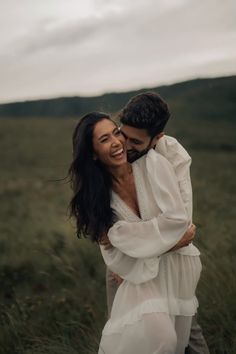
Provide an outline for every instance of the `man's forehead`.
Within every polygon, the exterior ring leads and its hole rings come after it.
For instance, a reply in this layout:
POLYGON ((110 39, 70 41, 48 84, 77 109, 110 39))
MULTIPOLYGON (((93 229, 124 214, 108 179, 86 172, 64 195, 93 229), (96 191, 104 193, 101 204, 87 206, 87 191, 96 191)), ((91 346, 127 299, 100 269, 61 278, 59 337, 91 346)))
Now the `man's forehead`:
POLYGON ((122 132, 126 135, 127 138, 131 138, 140 140, 144 140, 148 138, 149 138, 149 136, 147 130, 145 129, 138 128, 124 124, 121 124, 120 128, 122 132))

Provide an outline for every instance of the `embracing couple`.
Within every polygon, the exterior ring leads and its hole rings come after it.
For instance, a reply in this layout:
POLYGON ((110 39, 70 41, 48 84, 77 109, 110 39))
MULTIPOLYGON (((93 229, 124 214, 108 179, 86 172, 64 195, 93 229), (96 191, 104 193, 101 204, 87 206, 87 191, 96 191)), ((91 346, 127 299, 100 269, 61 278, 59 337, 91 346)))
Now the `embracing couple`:
POLYGON ((195 227, 192 223, 192 193, 190 175, 191 158, 181 145, 173 138, 164 135, 164 129, 170 115, 166 102, 157 93, 143 93, 132 98, 120 113, 121 128, 107 114, 98 112, 89 113, 80 120, 73 133, 73 159, 69 171, 74 194, 70 204, 71 215, 76 218, 78 235, 88 235, 99 244, 103 258, 107 266, 107 293, 109 318, 103 330, 99 348, 99 354, 205 354, 209 352, 200 328, 195 319, 198 303, 195 292, 201 271, 200 253, 192 242, 195 232, 195 227))

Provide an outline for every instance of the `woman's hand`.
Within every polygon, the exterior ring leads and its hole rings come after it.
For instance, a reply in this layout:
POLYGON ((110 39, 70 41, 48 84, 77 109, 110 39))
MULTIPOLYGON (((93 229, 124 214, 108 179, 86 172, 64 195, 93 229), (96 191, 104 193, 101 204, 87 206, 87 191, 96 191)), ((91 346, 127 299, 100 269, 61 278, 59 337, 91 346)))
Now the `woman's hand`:
POLYGON ((123 280, 120 276, 113 272, 112 271, 112 275, 118 285, 120 285, 123 281, 123 280))
POLYGON ((107 250, 111 249, 113 247, 107 235, 108 234, 104 234, 101 239, 100 243, 103 247, 104 245, 104 249, 107 250))
MULTIPOLYGON (((109 250, 109 249, 113 248, 113 247, 107 235, 108 234, 104 234, 102 238, 101 239, 100 244, 105 247, 104 248, 105 250, 109 250)), ((112 271, 112 276, 114 280, 115 280, 118 285, 120 285, 123 281, 123 279, 117 274, 113 272, 112 271)))

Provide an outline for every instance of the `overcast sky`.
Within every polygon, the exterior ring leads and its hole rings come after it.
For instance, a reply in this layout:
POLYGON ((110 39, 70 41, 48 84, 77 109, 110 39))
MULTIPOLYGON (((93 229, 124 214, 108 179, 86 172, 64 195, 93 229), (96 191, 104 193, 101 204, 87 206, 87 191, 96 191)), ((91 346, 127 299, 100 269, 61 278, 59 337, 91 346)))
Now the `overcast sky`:
POLYGON ((123 91, 172 83, 198 77, 210 77, 236 74, 236 0, 40 0, 0 0, 0 102, 73 95, 96 95, 107 92, 123 91))

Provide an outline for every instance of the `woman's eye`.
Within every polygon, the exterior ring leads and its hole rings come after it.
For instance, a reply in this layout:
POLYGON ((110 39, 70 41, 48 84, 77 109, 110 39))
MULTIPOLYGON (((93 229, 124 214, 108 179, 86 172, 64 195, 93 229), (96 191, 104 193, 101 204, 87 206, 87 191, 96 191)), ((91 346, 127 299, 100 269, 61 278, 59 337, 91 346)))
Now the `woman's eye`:
POLYGON ((104 139, 100 140, 101 143, 105 143, 108 139, 109 138, 102 138, 104 139))
POLYGON ((120 130, 116 130, 115 133, 116 136, 118 136, 122 133, 121 132, 120 130))

